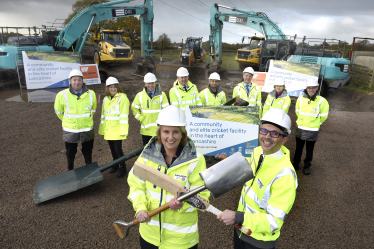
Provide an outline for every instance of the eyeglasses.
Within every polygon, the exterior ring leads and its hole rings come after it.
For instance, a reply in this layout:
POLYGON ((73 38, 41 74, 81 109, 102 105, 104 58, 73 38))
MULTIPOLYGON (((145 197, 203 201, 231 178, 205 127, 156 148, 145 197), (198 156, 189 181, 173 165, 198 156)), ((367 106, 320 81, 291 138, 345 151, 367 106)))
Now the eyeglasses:
POLYGON ((261 128, 263 129, 260 129, 259 133, 262 135, 268 135, 266 134, 270 133, 270 136, 274 138, 278 138, 280 136, 285 137, 285 134, 282 134, 278 132, 274 131, 269 131, 265 129, 261 128))

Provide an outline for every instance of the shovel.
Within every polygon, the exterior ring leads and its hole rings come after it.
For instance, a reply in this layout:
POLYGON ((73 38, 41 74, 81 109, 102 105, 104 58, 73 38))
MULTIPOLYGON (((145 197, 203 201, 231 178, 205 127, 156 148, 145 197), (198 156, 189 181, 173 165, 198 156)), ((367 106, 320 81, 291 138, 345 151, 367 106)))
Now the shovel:
POLYGON ((103 172, 118 164, 122 162, 130 159, 136 156, 140 155, 144 147, 141 147, 124 156, 113 161, 101 167, 98 166, 97 162, 92 163, 63 173, 58 175, 54 176, 38 181, 35 186, 34 193, 34 200, 36 204, 38 204, 57 197, 67 194, 91 185, 104 180, 102 173, 103 172))

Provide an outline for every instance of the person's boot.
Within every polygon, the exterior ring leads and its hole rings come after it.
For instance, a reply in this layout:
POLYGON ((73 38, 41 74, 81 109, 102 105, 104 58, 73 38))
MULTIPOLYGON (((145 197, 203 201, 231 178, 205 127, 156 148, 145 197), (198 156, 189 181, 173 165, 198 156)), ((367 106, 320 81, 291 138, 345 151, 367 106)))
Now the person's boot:
POLYGON ((75 156, 71 157, 67 156, 67 161, 68 165, 67 167, 67 171, 73 170, 74 168, 74 164, 75 156))
POLYGON ((119 170, 117 174, 117 178, 121 178, 126 175, 127 171, 126 173, 126 165, 125 163, 121 163, 119 169, 119 170))
POLYGON ((113 174, 114 173, 118 170, 119 166, 118 164, 110 168, 109 173, 113 174))
POLYGON ((89 164, 93 163, 92 162, 92 154, 83 154, 85 161, 86 165, 89 164))
POLYGON ((310 168, 308 167, 304 167, 303 172, 304 175, 310 175, 310 168))

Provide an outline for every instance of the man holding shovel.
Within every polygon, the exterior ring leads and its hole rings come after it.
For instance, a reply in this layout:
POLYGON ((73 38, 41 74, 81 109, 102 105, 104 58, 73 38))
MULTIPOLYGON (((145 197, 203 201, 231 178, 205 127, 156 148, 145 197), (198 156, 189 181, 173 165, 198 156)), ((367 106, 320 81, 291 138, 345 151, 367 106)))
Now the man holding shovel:
POLYGON ((234 248, 237 249, 241 248, 245 249, 252 248, 275 248, 280 231, 286 216, 290 211, 293 205, 296 195, 296 189, 298 184, 296 174, 290 160, 290 152, 283 144, 286 142, 291 131, 291 120, 284 110, 280 109, 271 109, 262 117, 259 138, 260 146, 254 149, 253 153, 251 158, 247 158, 255 174, 253 179, 246 182, 242 190, 240 199, 237 211, 226 210, 221 214, 216 217, 227 225, 240 224, 250 232, 243 232, 244 229, 235 228, 234 233, 234 248))

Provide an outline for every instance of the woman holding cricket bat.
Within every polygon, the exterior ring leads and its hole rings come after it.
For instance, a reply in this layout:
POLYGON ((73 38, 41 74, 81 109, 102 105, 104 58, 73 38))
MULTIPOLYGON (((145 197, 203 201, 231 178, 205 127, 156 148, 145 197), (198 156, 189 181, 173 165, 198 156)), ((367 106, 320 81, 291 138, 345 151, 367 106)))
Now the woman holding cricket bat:
MULTIPOLYGON (((187 203, 178 201, 176 197, 155 185, 134 175, 132 169, 128 176, 128 183, 130 187, 128 198, 133 204, 136 218, 141 222, 139 230, 140 234, 140 245, 142 249, 155 248, 176 248, 180 249, 197 248, 199 241, 197 209, 187 203), (148 212, 153 210, 166 203, 169 203, 170 208, 152 217, 148 217, 148 212)), ((206 163, 203 155, 198 153, 192 140, 187 136, 186 125, 186 118, 184 112, 178 107, 171 105, 162 110, 159 114, 157 121, 158 128, 157 135, 152 138, 140 156, 137 161, 155 169, 178 181, 188 189, 192 189, 205 184, 198 174, 206 169, 206 163)), ((210 195, 209 191, 203 191, 199 195, 208 201, 210 195)))

